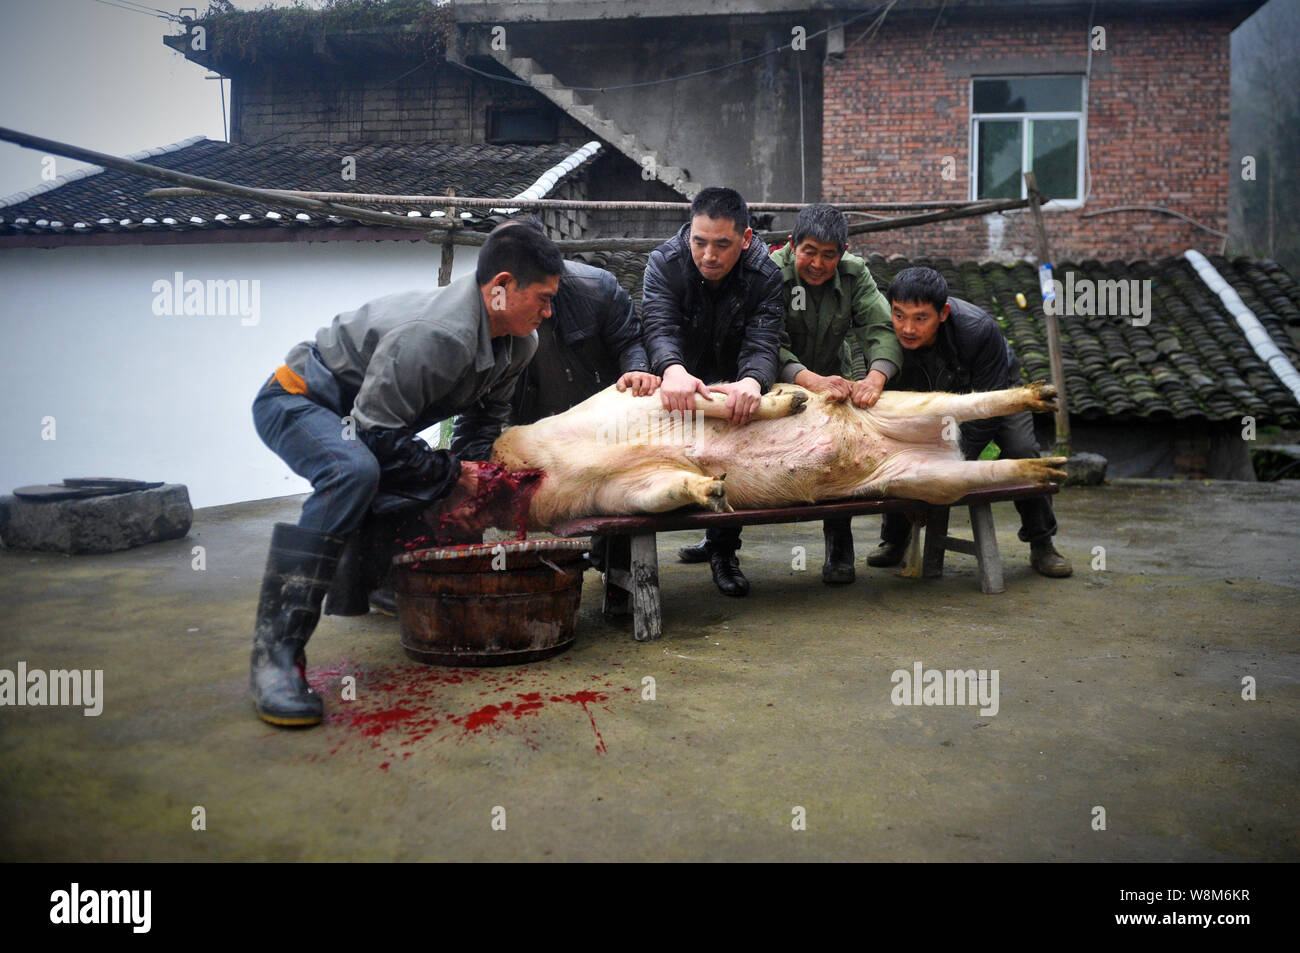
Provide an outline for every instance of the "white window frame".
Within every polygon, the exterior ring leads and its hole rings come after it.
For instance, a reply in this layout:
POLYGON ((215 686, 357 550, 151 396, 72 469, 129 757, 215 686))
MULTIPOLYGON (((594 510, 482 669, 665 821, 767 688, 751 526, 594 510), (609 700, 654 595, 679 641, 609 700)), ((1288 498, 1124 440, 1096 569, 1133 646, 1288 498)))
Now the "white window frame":
POLYGON ((968 91, 969 139, 968 148, 969 164, 968 173, 970 201, 979 201, 978 192, 979 123, 983 120, 1021 120, 1022 155, 1021 160, 1020 198, 1028 197, 1023 174, 1030 169, 1030 138, 1028 134, 1028 121, 1038 119, 1077 119, 1079 129, 1076 168, 1076 199, 1050 199, 1042 208, 1077 209, 1086 204, 1087 121, 1088 79, 1084 74, 1062 73, 1055 74, 987 75, 972 76, 968 91), (1076 76, 1080 79, 1081 95, 1081 108, 1076 111, 992 113, 975 113, 974 108, 974 82, 987 80, 1050 79, 1076 76))

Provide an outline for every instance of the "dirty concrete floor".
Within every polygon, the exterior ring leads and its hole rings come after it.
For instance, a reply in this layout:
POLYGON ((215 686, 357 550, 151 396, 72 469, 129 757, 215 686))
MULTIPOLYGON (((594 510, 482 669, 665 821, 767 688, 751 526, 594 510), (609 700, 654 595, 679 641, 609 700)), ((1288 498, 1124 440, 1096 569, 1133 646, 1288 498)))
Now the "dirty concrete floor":
POLYGON ((308 649, 313 682, 327 699, 328 723, 307 731, 274 730, 254 717, 247 693, 247 660, 255 602, 272 522, 296 520, 300 497, 198 511, 189 538, 112 555, 72 557, 0 551, 0 668, 103 669, 105 704, 98 718, 64 707, 0 709, 0 859, 9 860, 1083 860, 1296 860, 1300 782, 1300 486, 1122 482, 1101 489, 1069 489, 1057 497, 1061 549, 1075 562, 1074 578, 1050 581, 1031 572, 1011 505, 995 506, 1008 592, 981 595, 972 558, 951 554, 946 577, 917 583, 864 565, 879 522, 857 518, 858 581, 835 590, 822 584, 819 523, 746 528, 741 563, 754 585, 749 599, 726 599, 713 588, 707 567, 677 564, 674 549, 693 534, 660 536, 665 638, 636 644, 628 626, 601 620, 597 575, 587 573, 576 645, 561 657, 518 668, 459 670, 420 666, 403 656, 395 619, 325 617, 308 649), (1000 708, 894 706, 892 672, 922 667, 998 671, 1000 708), (792 548, 806 547, 807 570, 792 570, 792 548), (346 675, 355 676, 357 700, 341 700, 346 675), (193 570, 193 546, 205 547, 206 570, 193 570), (1243 676, 1255 679, 1257 700, 1243 700, 1243 676), (1105 547, 1106 571, 1091 570, 1096 546, 1105 547), (207 829, 194 831, 195 807, 202 807, 207 829), (644 678, 654 678, 655 699, 643 698, 644 678))

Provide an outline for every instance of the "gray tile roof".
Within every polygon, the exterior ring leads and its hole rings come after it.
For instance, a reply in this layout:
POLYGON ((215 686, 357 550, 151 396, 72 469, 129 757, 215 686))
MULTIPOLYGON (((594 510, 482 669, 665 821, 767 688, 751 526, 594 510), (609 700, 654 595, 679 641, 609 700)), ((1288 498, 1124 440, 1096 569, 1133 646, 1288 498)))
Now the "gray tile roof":
MULTIPOLYGON (((516 197, 577 150, 570 144, 533 146, 464 145, 442 142, 366 143, 325 147, 287 144, 242 145, 206 140, 189 140, 170 150, 155 150, 143 161, 165 168, 254 187, 298 190, 403 194, 441 194, 450 186, 460 195, 475 197, 516 197), (341 178, 344 156, 356 157, 356 180, 341 178)), ((222 196, 146 199, 143 194, 162 183, 111 170, 78 174, 51 188, 12 195, 0 209, 0 235, 220 229, 356 226, 356 220, 305 213, 222 196)), ((370 209, 429 214, 435 207, 405 208, 359 204, 370 209)))
MULTIPOLYGON (((1259 358, 1217 296, 1209 291, 1184 259, 1172 257, 1156 261, 1059 263, 1054 270, 1059 279, 1072 269, 1076 278, 1152 280, 1152 312, 1149 325, 1135 328, 1127 318, 1060 316, 1063 364, 1071 413, 1084 418, 1239 421, 1242 416, 1293 425, 1300 421, 1300 407, 1291 393, 1259 358)), ((867 262, 882 291, 897 272, 916 263, 933 267, 946 277, 952 294, 971 301, 992 314, 1020 358, 1025 380, 1050 379, 1044 318, 1035 265, 1022 261, 1012 265, 931 259, 908 260, 871 255, 867 262), (1022 309, 1015 298, 1019 291, 1028 304, 1022 309)), ((1250 308, 1291 363, 1300 367, 1300 353, 1285 329, 1300 327, 1300 285, 1279 265, 1269 260, 1213 257, 1209 260, 1250 308)), ((581 256, 591 263, 611 270, 639 303, 646 253, 600 252, 581 256)))

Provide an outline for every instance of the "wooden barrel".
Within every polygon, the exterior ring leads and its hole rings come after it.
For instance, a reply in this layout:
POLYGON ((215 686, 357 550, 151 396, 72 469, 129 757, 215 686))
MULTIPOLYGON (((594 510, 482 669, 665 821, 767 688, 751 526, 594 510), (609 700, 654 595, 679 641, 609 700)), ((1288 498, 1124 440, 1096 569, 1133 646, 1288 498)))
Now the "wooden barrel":
POLYGON ((414 551, 395 557, 395 587, 402 646, 408 657, 427 664, 458 666, 497 666, 531 662, 558 654, 573 644, 588 540, 537 539, 414 551))

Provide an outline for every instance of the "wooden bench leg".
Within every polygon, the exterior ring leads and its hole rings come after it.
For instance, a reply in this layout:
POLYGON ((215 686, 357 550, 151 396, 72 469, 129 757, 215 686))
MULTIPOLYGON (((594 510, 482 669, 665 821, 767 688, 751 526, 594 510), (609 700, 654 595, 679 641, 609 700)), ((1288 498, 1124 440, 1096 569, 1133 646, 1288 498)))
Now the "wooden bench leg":
POLYGON ((922 577, 923 565, 922 548, 922 536, 925 524, 924 514, 910 511, 906 514, 909 521, 909 537, 901 567, 897 575, 906 578, 918 579, 922 577))
POLYGON ((971 525, 973 530, 975 554, 979 564, 981 591, 987 594, 997 594, 1005 591, 1002 569, 990 503, 976 503, 969 507, 971 525))
POLYGON ((949 506, 936 506, 930 509, 926 527, 922 575, 926 578, 941 578, 943 574, 949 522, 949 506))
POLYGON ((605 544, 605 564, 602 613, 609 618, 630 614, 629 605, 630 573, 620 567, 630 566, 630 539, 626 534, 608 535, 605 544))
POLYGON ((645 533, 632 536, 631 542, 631 592, 635 639, 642 642, 658 639, 662 634, 661 600, 658 569, 656 533, 645 533))

